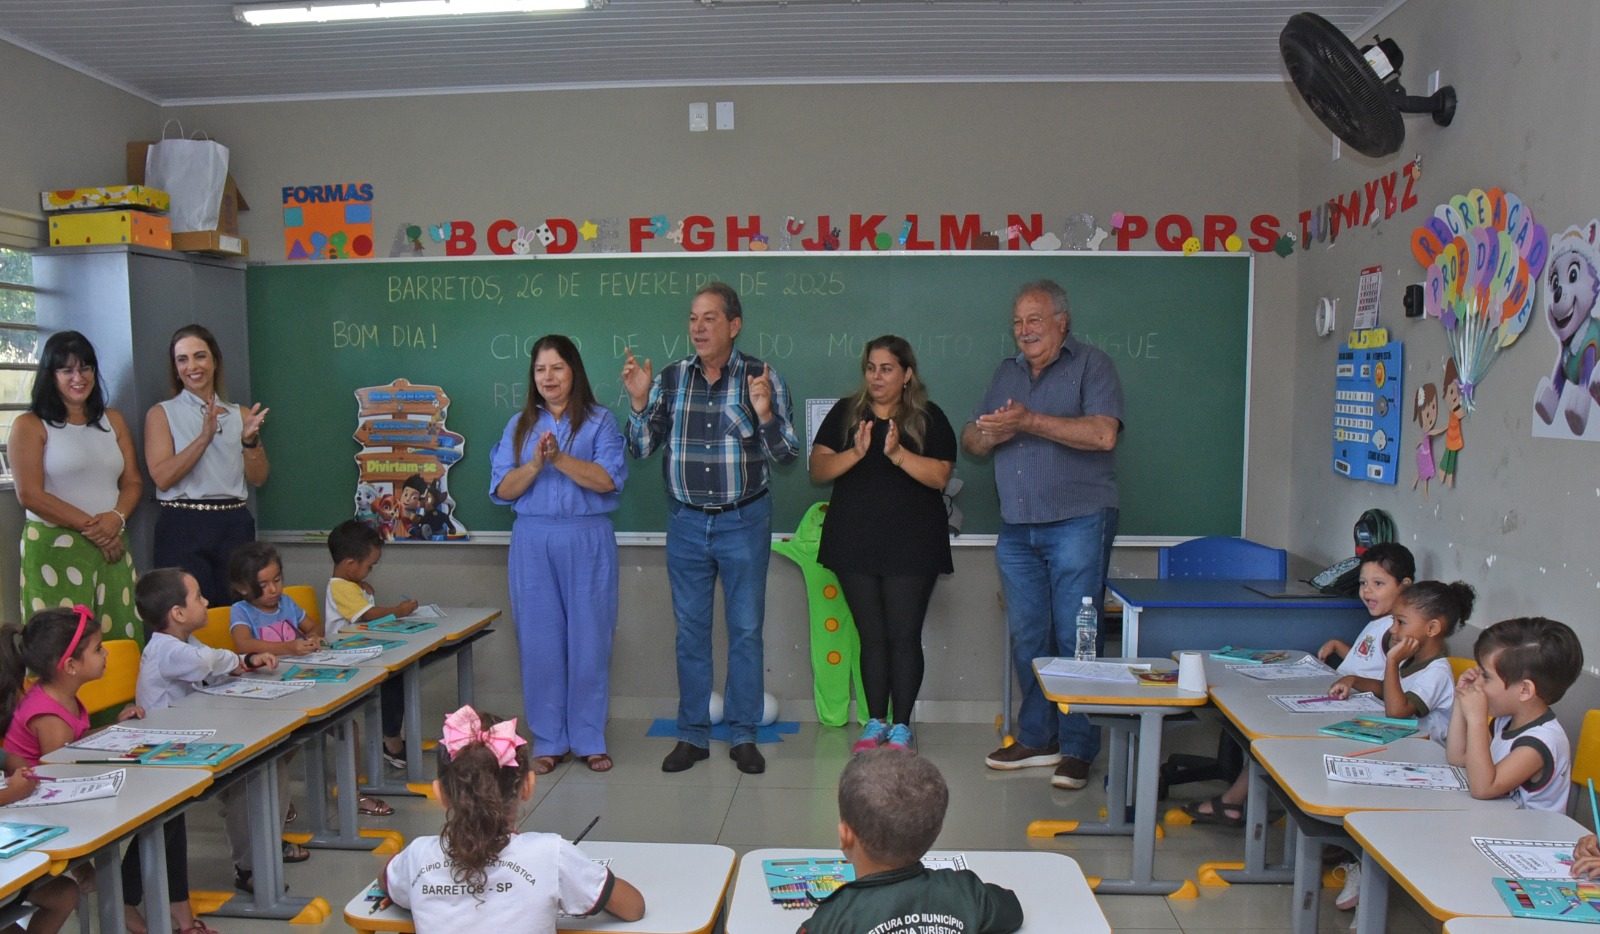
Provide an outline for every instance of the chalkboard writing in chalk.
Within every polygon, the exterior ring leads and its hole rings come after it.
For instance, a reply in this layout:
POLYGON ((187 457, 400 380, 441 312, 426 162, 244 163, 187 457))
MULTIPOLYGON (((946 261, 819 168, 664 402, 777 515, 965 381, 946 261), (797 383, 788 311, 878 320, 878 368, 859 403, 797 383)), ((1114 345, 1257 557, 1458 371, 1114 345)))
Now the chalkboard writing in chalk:
MULTIPOLYGON (((845 396, 860 384, 859 357, 866 340, 896 332, 912 342, 932 398, 960 429, 981 397, 1000 358, 1016 353, 1010 329, 1011 303, 1020 283, 1049 276, 1064 284, 1073 302, 1073 334, 1109 352, 1125 386, 1127 423, 1118 445, 1122 535, 1237 535, 1241 530, 1251 260, 1243 256, 1162 256, 1025 252, 921 255, 747 253, 284 264, 254 267, 246 274, 254 397, 272 408, 273 476, 260 492, 260 528, 270 531, 326 529, 354 513, 356 389, 395 381, 441 386, 450 399, 449 427, 470 441, 449 475, 460 521, 475 532, 510 529, 512 513, 487 501, 489 451, 526 397, 530 345, 544 333, 565 333, 579 343, 595 393, 622 423, 629 405, 619 378, 625 349, 660 366, 691 353, 686 324, 691 296, 706 281, 725 280, 741 292, 746 316, 737 346, 770 362, 789 383, 802 439, 806 399, 845 396)), ((615 521, 618 531, 663 531, 667 508, 658 455, 634 463, 615 521)), ((1000 525, 992 462, 962 455, 957 465, 965 533, 994 533, 1000 525)), ((774 471, 775 531, 792 530, 807 507, 828 492, 809 483, 804 458, 774 471)))

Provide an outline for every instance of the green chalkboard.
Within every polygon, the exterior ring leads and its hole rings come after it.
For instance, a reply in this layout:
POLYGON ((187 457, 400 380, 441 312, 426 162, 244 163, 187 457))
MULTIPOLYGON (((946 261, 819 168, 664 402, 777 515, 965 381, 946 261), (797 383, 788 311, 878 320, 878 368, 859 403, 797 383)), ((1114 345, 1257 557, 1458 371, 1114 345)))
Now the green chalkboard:
MULTIPOLYGON (((579 343, 596 395, 624 420, 628 404, 619 378, 625 346, 657 365, 688 355, 687 312, 694 290, 712 278, 737 286, 746 307, 739 348, 768 360, 789 383, 803 438, 806 400, 844 396, 860 384, 859 357, 864 341, 891 331, 912 341, 931 395, 959 428, 972 414, 1000 358, 1014 353, 1009 308, 1017 285, 1046 276, 1061 282, 1073 300, 1073 333, 1110 353, 1126 390, 1126 427, 1117 446, 1123 535, 1237 534, 1241 531, 1251 260, 1243 256, 1164 256, 1085 253, 873 254, 746 253, 283 264, 252 267, 246 276, 254 399, 272 407, 273 476, 260 493, 259 527, 267 531, 322 530, 354 514, 356 389, 401 379, 443 387, 451 400, 447 427, 466 437, 464 454, 448 475, 458 519, 472 532, 509 530, 512 513, 487 501, 489 451, 525 398, 530 343, 546 333, 565 333, 579 343)), ((615 520, 618 531, 663 531, 666 511, 659 454, 634 463, 615 520)), ((994 533, 1000 524, 991 462, 962 455, 955 474, 966 484, 957 497, 966 533, 994 533)), ((793 529, 807 506, 828 493, 810 484, 803 458, 774 472, 775 530, 793 529)))

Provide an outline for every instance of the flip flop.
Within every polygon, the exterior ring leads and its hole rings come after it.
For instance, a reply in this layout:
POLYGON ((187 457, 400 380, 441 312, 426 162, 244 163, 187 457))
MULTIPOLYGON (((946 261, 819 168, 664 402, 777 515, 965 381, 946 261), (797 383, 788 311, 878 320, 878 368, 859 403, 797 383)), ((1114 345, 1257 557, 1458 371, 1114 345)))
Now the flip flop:
POLYGON ((1204 802, 1192 802, 1183 806, 1182 810, 1197 823, 1241 828, 1245 826, 1244 805, 1224 802, 1220 794, 1204 802), (1201 804, 1209 804, 1210 811, 1200 811, 1201 804), (1236 816, 1229 817, 1229 811, 1234 812, 1236 816))
POLYGON ((599 773, 608 772, 613 768, 613 762, 607 753, 600 753, 579 758, 586 764, 590 771, 599 773))
POLYGON ((366 796, 361 796, 358 800, 358 813, 368 816, 389 816, 394 814, 394 808, 380 799, 366 796))

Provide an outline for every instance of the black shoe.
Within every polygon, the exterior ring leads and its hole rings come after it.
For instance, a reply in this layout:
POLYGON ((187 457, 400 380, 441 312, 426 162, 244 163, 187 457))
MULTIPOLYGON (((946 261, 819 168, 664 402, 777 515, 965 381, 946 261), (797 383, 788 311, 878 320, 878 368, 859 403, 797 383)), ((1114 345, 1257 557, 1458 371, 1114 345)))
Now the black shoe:
POLYGON ((733 760, 740 771, 747 774, 762 774, 765 770, 765 760, 754 742, 746 742, 731 746, 728 756, 733 760))
MULTIPOLYGON (((234 887, 239 890, 248 894, 254 895, 253 872, 235 866, 235 874, 234 887)), ((289 887, 286 883, 283 888, 284 893, 288 891, 289 887)))
POLYGON ((680 772, 690 769, 696 762, 706 760, 709 756, 708 749, 680 740, 673 749, 664 759, 661 767, 663 772, 672 773, 680 772))

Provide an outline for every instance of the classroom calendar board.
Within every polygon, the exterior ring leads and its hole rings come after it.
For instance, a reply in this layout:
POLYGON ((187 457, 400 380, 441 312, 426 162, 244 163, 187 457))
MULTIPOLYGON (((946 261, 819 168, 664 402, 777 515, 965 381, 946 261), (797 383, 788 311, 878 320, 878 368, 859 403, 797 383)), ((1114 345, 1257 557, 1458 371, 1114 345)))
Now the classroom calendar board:
POLYGON ((1333 424, 1333 470, 1349 478, 1393 485, 1397 482, 1400 453, 1400 438, 1405 398, 1402 390, 1403 374, 1403 348, 1399 342, 1388 342, 1384 328, 1351 333, 1350 343, 1340 346, 1336 368, 1335 406, 1333 424))
MULTIPOLYGON (((486 258, 261 265, 247 271, 249 340, 254 397, 273 409, 269 439, 278 438, 272 480, 259 490, 259 527, 272 533, 327 529, 355 513, 355 390, 400 378, 441 388, 450 396, 449 427, 467 439, 465 456, 450 469, 456 519, 476 534, 510 529, 512 512, 488 502, 489 452, 526 398, 530 344, 546 333, 567 334, 579 345, 596 396, 624 424, 629 405, 619 377, 626 347, 657 368, 690 353, 686 324, 692 294, 706 280, 725 280, 740 292, 746 314, 736 346, 771 363, 789 384, 798 434, 805 431, 806 400, 841 398, 861 385, 860 356, 865 341, 893 332, 912 342, 930 395, 959 432, 982 397, 999 360, 1017 353, 1009 322, 1015 291, 1023 282, 1053 277, 1072 297, 1072 334, 1110 354, 1124 387, 1126 424, 1117 444, 1122 536, 1239 535, 1242 528, 1252 257, 1029 252, 953 254, 725 253, 486 258)), ((618 532, 664 532, 667 514, 660 452, 643 461, 629 460, 630 476, 613 519, 618 532)), ((993 462, 961 454, 956 465, 964 533, 992 534, 1000 528, 993 462)), ((809 505, 828 498, 828 487, 811 485, 803 458, 773 470, 774 531, 793 530, 809 505)))

